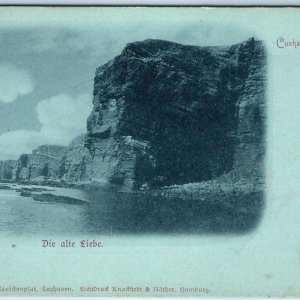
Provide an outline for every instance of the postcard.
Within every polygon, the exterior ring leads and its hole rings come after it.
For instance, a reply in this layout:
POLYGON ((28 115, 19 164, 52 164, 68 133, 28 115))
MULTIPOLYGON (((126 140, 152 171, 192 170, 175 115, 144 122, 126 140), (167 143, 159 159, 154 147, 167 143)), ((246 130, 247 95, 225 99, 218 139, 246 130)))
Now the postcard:
POLYGON ((299 8, 227 7, 3 7, 0 11, 0 296, 4 296, 157 297, 300 297, 300 191, 299 187, 300 79, 300 12, 299 8))

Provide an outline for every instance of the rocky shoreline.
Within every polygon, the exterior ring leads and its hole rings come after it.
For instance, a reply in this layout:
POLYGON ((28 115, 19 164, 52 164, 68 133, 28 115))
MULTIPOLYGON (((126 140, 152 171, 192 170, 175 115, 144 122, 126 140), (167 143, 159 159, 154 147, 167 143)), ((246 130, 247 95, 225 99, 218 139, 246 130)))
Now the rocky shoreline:
POLYGON ((101 186, 96 183, 92 184, 91 183, 79 184, 75 183, 44 181, 46 182, 36 182, 26 181, 17 183, 9 181, 0 181, 0 190, 7 190, 12 189, 23 194, 21 196, 35 192, 50 192, 54 190, 51 187, 76 189, 86 191, 96 191, 98 190, 111 192, 122 193, 146 195, 150 196, 166 198, 177 198, 201 201, 206 200, 209 198, 214 199, 219 199, 230 194, 234 196, 239 195, 243 196, 256 193, 263 194, 265 187, 265 183, 260 179, 253 181, 248 181, 244 180, 235 182, 233 181, 226 181, 219 179, 210 181, 190 183, 181 185, 164 186, 164 187, 154 189, 148 188, 141 188, 137 190, 126 190, 128 191, 121 190, 111 185, 101 186), (24 185, 33 186, 42 186, 40 187, 32 187, 28 188, 24 187, 18 188, 19 185, 24 186, 24 185), (5 184, 11 184, 9 186, 5 184))

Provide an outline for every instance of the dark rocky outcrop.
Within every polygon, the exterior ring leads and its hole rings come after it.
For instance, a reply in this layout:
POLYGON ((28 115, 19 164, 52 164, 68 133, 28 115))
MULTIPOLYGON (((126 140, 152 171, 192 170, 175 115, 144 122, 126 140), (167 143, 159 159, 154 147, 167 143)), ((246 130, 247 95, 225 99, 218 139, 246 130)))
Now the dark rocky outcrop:
MULTIPOLYGON (((89 203, 88 202, 78 199, 66 196, 56 195, 48 193, 38 194, 31 193, 30 196, 31 196, 33 200, 41 202, 56 203, 66 204, 77 205, 86 205, 89 203)), ((20 196, 28 197, 29 196, 28 194, 24 194, 20 196)))
POLYGON ((91 179, 103 183, 112 183, 128 189, 150 186, 154 187, 212 180, 228 174, 228 178, 237 179, 253 177, 262 177, 262 164, 264 153, 265 89, 265 55, 262 42, 252 39, 229 47, 206 47, 186 46, 161 40, 150 40, 128 44, 120 56, 97 69, 95 78, 93 110, 88 119, 86 145, 92 155, 91 179))

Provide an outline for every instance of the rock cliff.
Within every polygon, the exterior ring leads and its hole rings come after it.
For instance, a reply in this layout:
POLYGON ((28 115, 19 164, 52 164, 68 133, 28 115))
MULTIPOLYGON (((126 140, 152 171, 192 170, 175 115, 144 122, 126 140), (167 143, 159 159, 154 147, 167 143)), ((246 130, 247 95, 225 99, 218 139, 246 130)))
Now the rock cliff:
POLYGON ((0 161, 0 180, 25 181, 61 180, 67 182, 78 182, 89 181, 90 177, 91 157, 88 149, 84 147, 84 134, 73 139, 69 145, 70 146, 48 145, 43 145, 32 151, 32 154, 21 154, 18 160, 0 161))
POLYGON ((69 182, 80 182, 80 183, 89 181, 90 179, 91 160, 91 156, 87 148, 84 147, 84 139, 85 135, 80 135, 72 140, 67 150, 62 162, 62 168, 61 177, 64 181, 69 182))
POLYGON ((18 181, 23 180, 33 180, 46 178, 49 179, 56 179, 60 178, 63 171, 63 159, 66 154, 67 147, 55 145, 43 145, 32 151, 32 154, 22 154, 18 160, 12 161, 6 161, 0 162, 1 174, 1 179, 18 181))
POLYGON ((262 43, 252 38, 247 41, 236 45, 225 47, 205 47, 187 46, 160 40, 150 40, 128 44, 118 57, 97 69, 95 76, 93 110, 88 119, 87 126, 86 145, 92 156, 91 178, 95 181, 115 184, 126 189, 139 188, 145 186, 153 187, 211 180, 227 175, 233 179, 251 176, 262 177, 262 165, 264 152, 265 90, 265 53, 262 43))
POLYGON ((15 173, 18 163, 18 161, 16 160, 8 160, 6 161, 0 161, 0 179, 3 180, 15 180, 15 173))

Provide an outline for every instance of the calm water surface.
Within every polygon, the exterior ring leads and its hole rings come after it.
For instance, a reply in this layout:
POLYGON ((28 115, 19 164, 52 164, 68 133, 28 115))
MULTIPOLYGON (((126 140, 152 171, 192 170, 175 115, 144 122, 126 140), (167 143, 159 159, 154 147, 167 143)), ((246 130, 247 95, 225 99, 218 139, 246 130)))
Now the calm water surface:
POLYGON ((168 199, 156 198, 139 195, 101 191, 95 191, 89 192, 72 189, 57 188, 49 187, 49 191, 43 192, 59 195, 63 195, 87 201, 88 205, 75 205, 59 203, 38 202, 29 197, 21 197, 19 192, 12 190, 0 190, 0 235, 8 236, 13 235, 58 234, 78 235, 89 233, 93 234, 136 233, 213 233, 243 233, 253 228, 258 222, 262 208, 262 195, 253 194, 245 199, 229 199, 230 205, 215 204, 213 205, 193 200, 168 199))

